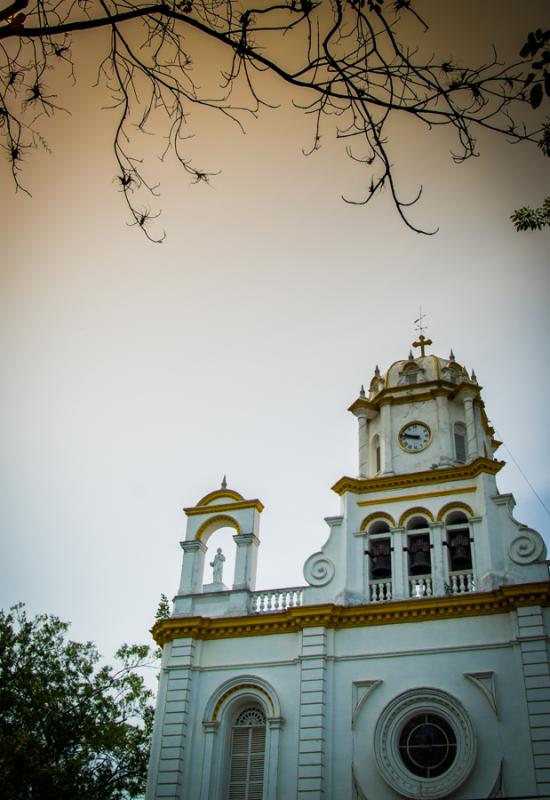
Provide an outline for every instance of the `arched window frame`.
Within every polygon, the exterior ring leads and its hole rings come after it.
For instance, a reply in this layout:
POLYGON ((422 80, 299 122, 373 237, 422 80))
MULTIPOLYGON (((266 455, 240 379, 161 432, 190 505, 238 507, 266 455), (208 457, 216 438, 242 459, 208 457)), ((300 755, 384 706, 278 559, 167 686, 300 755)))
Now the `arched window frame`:
POLYGON ((276 692, 268 682, 256 676, 246 675, 225 681, 211 696, 206 706, 203 718, 204 742, 200 800, 226 800, 229 796, 229 768, 232 729, 239 714, 246 708, 259 708, 266 718, 266 734, 264 768, 263 800, 276 800, 279 742, 279 732, 284 721, 281 715, 280 705, 276 692))
POLYGON ((374 474, 379 474, 382 470, 382 461, 381 438, 377 432, 372 438, 371 443, 371 464, 373 465, 372 469, 374 474))
POLYGON ((468 459, 467 437, 467 433, 465 424, 461 422, 456 422, 453 427, 453 442, 455 461, 459 463, 466 463, 468 459))

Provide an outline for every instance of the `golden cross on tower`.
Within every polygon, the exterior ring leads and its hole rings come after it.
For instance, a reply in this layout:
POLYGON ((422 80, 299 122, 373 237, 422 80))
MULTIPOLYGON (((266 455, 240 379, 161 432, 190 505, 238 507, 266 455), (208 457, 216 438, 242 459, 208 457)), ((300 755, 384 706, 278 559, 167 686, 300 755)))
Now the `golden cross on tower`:
POLYGON ((422 309, 420 305, 419 312, 419 316, 414 322, 416 327, 419 332, 419 337, 418 341, 413 342, 413 347, 420 347, 421 351, 421 357, 425 357, 425 347, 433 343, 431 339, 427 339, 424 335, 424 330, 428 327, 423 324, 423 320, 426 316, 422 313, 422 309))
POLYGON ((416 348, 416 347, 420 347, 421 351, 421 357, 425 357, 425 347, 433 344, 432 340, 427 338, 422 334, 421 334, 418 341, 413 342, 412 346, 416 348))

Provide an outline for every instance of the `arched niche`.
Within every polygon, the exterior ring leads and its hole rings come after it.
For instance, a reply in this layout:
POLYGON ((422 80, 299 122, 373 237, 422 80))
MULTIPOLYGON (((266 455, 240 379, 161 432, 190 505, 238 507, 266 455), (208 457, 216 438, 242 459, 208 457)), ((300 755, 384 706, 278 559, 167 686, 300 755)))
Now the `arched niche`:
POLYGON ((265 718, 266 728, 264 759, 264 777, 263 796, 264 800, 274 800, 277 796, 277 782, 279 747, 279 732, 283 722, 279 698, 273 687, 265 680, 253 675, 241 675, 224 682, 213 692, 206 704, 203 717, 204 741, 202 779, 201 783, 200 800, 216 800, 227 795, 229 775, 232 730, 238 717, 244 711, 258 709, 265 718))

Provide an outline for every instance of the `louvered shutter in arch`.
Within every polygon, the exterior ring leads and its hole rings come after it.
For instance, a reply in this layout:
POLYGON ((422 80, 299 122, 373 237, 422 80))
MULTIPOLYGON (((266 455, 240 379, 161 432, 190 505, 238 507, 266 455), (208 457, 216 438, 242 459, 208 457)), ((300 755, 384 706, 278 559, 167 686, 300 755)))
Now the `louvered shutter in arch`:
POLYGON ((258 708, 247 708, 240 712, 232 728, 231 741, 229 791, 229 800, 262 800, 263 792, 266 728, 265 715, 258 708))

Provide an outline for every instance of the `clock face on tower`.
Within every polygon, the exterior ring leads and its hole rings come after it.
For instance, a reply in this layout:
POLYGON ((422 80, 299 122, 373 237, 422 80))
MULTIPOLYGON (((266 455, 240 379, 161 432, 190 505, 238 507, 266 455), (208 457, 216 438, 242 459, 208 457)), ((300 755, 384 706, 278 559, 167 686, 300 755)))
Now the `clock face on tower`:
POLYGON ((425 424, 421 422, 412 422, 404 426, 400 431, 398 435, 398 440, 401 447, 408 452, 417 452, 425 449, 430 444, 431 438, 431 432, 429 427, 425 424))

